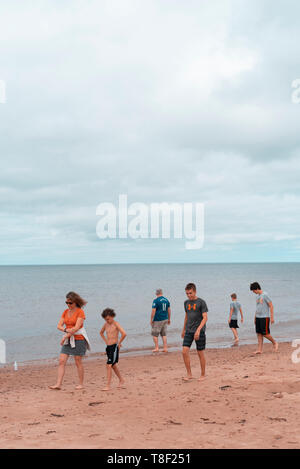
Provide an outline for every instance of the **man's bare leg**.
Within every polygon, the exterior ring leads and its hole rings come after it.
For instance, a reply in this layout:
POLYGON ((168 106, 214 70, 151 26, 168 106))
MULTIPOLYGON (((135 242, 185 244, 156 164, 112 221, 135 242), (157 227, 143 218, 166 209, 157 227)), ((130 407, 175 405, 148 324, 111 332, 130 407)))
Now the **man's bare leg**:
POLYGON ((152 350, 152 352, 159 352, 158 337, 153 336, 153 340, 155 345, 155 349, 152 350))
POLYGON ((112 376, 112 365, 107 364, 107 383, 106 387, 101 390, 104 391, 109 391, 110 389, 111 380, 112 376))
POLYGON ((167 341, 167 336, 162 336, 163 344, 163 350, 164 352, 168 352, 167 341))
POLYGON ((270 334, 266 335, 265 334, 265 338, 269 340, 273 345, 275 351, 277 352, 278 350, 278 344, 270 334))
POLYGON ((118 366, 116 364, 112 366, 112 368, 114 372, 118 378, 119 379, 119 383, 118 387, 120 388, 124 388, 125 382, 120 373, 118 366))
POLYGON ((49 386, 50 389, 55 390, 60 390, 63 380, 65 372, 65 368, 69 355, 65 354, 60 354, 59 364, 58 371, 57 383, 53 386, 49 386))
POLYGON ((182 379, 184 379, 186 381, 193 379, 190 362, 190 351, 189 347, 183 346, 182 352, 183 356, 183 358, 187 373, 187 377, 182 379))
POLYGON ((206 362, 204 350, 197 350, 198 356, 200 361, 201 371, 201 376, 199 380, 200 381, 204 379, 205 378, 205 374, 206 362))
POLYGON ((257 351, 254 352, 254 354, 262 354, 263 344, 263 335, 261 334, 257 334, 258 340, 258 347, 257 351))
POLYGON ((78 373, 79 381, 79 385, 75 388, 79 390, 82 389, 83 389, 84 374, 84 370, 82 362, 82 356, 76 356, 74 357, 78 373))

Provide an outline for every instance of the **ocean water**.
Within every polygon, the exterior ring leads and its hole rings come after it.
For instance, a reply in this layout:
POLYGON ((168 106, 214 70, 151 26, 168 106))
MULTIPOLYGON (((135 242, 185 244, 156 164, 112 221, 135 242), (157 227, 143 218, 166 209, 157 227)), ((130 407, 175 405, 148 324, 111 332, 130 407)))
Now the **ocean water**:
POLYGON ((53 266, 0 266, 0 285, 1 317, 0 338, 6 342, 7 358, 8 363, 51 358, 58 356, 60 351, 61 332, 56 328, 62 312, 66 309, 65 296, 68 291, 75 291, 88 301, 85 310, 87 318, 85 324, 92 346, 92 353, 104 352, 105 345, 98 335, 103 323, 101 313, 105 307, 112 307, 117 313, 116 319, 124 328, 128 335, 124 342, 123 351, 146 351, 153 345, 150 327, 150 316, 152 303, 156 288, 162 288, 165 296, 170 300, 172 316, 168 332, 168 340, 172 347, 179 347, 181 343, 181 333, 184 317, 185 284, 193 281, 197 286, 197 294, 205 300, 208 306, 207 347, 223 347, 230 346, 232 342, 232 334, 227 323, 229 314, 230 294, 235 292, 243 308, 245 319, 239 330, 240 344, 256 343, 254 327, 255 296, 249 289, 249 284, 254 281, 258 281, 271 298, 275 309, 275 323, 271 328, 272 335, 280 340, 292 340, 300 337, 300 263, 256 264, 152 264, 53 266))

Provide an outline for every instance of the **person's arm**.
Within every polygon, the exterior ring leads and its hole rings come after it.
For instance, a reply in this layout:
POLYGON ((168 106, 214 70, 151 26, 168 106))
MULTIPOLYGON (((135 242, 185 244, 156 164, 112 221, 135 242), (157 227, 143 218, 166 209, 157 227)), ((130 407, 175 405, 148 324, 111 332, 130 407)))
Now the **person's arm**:
POLYGON ((198 340, 200 335, 201 330, 204 326, 206 323, 208 319, 207 312, 204 312, 202 315, 203 318, 199 326, 196 331, 194 336, 195 340, 198 340))
POLYGON ((100 335, 103 340, 106 344, 107 345, 108 345, 107 340, 104 334, 106 327, 106 325, 104 324, 100 332, 100 335))
POLYGON ((241 307, 240 307, 241 321, 243 324, 243 312, 241 307))
POLYGON ((183 328, 182 332, 181 337, 184 338, 186 328, 187 318, 187 313, 185 313, 185 316, 183 328))
POLYGON ((230 323, 233 312, 233 308, 231 308, 230 311, 229 319, 228 322, 230 323))
POLYGON ((64 317, 62 316, 58 324, 57 329, 63 332, 64 332, 64 334, 60 343, 62 345, 64 344, 65 340, 71 337, 71 334, 66 333, 67 329, 68 328, 64 327, 64 317))
POLYGON ((120 324, 116 322, 115 325, 116 323, 117 330, 121 333, 121 337, 119 341, 118 342, 118 347, 120 348, 123 341, 127 335, 125 331, 121 326, 120 324))
POLYGON ((156 312, 156 308, 152 308, 151 318, 150 323, 151 327, 153 324, 153 320, 156 312))
POLYGON ((57 329, 63 332, 65 332, 64 323, 64 319, 62 316, 57 326, 57 329))
POLYGON ((268 305, 270 309, 271 324, 273 324, 275 322, 274 319, 274 310, 273 303, 271 302, 269 303, 268 304, 268 305))
POLYGON ((72 328, 70 328, 66 329, 67 334, 73 335, 76 334, 77 331, 83 327, 84 319, 82 317, 78 317, 75 326, 72 328))
POLYGON ((171 320, 171 309, 169 306, 168 311, 168 324, 170 324, 171 320))

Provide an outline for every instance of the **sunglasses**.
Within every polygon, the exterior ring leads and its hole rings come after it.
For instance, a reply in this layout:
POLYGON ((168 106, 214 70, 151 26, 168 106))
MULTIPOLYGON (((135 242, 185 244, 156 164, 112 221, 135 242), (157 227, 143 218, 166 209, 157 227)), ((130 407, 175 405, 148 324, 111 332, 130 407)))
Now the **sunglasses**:
POLYGON ((69 305, 75 304, 73 303, 75 302, 66 301, 65 303, 69 305))

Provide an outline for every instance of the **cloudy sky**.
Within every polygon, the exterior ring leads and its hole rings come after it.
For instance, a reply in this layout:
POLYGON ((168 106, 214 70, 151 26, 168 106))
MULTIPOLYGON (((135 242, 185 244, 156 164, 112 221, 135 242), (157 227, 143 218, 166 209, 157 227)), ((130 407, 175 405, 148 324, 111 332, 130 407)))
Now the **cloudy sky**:
POLYGON ((0 191, 1 201, 0 264, 114 263, 123 262, 229 262, 300 261, 300 106, 292 102, 292 81, 300 77, 300 36, 299 27, 300 5, 297 0, 97 0, 70 0, 10 1, 0 0, 0 79, 6 82, 6 104, 0 104, 0 191), (96 233, 97 205, 106 201, 117 205, 119 194, 127 194, 129 203, 179 202, 205 203, 205 241, 203 249, 188 251, 183 240, 99 239, 96 233))

